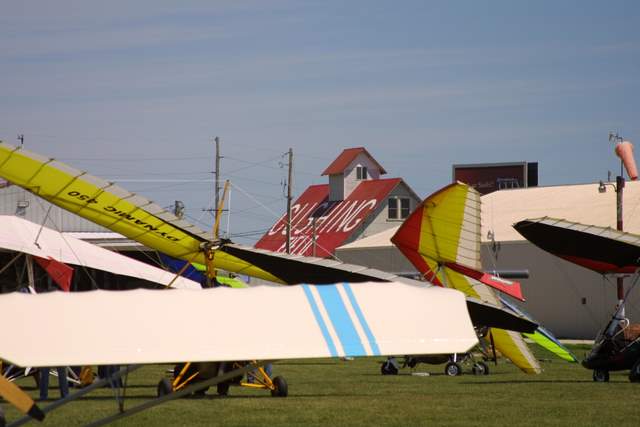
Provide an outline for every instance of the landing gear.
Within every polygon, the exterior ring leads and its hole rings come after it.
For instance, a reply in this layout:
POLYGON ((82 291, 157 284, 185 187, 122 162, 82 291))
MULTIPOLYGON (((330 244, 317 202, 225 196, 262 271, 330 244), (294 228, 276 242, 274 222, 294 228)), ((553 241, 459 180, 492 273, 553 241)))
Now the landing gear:
POLYGON ((461 375, 462 371, 462 369, 460 365, 456 362, 450 362, 445 365, 445 367, 444 371, 446 375, 451 376, 457 376, 461 375))
POLYGON ((227 381, 225 382, 224 382, 217 384, 217 391, 218 395, 223 396, 227 396, 229 391, 230 385, 231 384, 227 381))
POLYGON ((488 375, 489 373, 489 366, 484 362, 480 361, 473 364, 472 371, 474 375, 488 375))
POLYGON ((159 398, 165 395, 169 394, 173 392, 172 382, 168 378, 164 378, 159 381, 157 388, 157 392, 159 398))
POLYGON ((288 393, 288 387, 287 383, 283 377, 278 376, 273 379, 273 387, 274 387, 271 391, 271 396, 276 397, 287 397, 288 393))
POLYGON ((638 359, 634 364, 631 369, 629 373, 629 378, 630 382, 640 382, 640 359, 638 359))
MULTIPOLYGON (((397 364, 397 363, 394 358, 388 358, 381 366, 381 374, 384 375, 398 375, 399 370, 397 364)), ((415 367, 415 362, 414 365, 415 367)))
POLYGON ((593 372, 593 381, 598 382, 609 382, 610 377, 609 372, 609 371, 602 369, 594 369, 593 372))

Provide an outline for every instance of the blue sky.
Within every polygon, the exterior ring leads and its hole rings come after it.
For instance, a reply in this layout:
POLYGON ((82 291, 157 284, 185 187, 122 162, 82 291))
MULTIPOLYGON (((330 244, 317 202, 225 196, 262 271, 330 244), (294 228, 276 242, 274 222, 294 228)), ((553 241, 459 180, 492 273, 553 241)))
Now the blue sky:
MULTIPOLYGON (((145 195, 166 207, 178 199, 186 202, 189 217, 204 226, 211 218, 201 210, 211 204, 212 137, 222 137, 222 175, 233 180, 231 233, 265 230, 284 209, 282 154, 291 146, 295 157, 294 193, 298 194, 310 184, 327 182, 319 173, 346 147, 365 146, 392 176, 401 176, 422 197, 450 182, 452 163, 538 161, 541 185, 598 181, 620 167, 606 136, 611 129, 633 141, 640 141, 640 59, 639 2, 633 1, 466 1, 140 1, 136 2, 40 1, 3 2, 0 20, 0 139, 16 144, 16 134, 25 134, 25 148, 60 159, 145 195)), ((243 244, 254 239, 237 238, 243 244)))

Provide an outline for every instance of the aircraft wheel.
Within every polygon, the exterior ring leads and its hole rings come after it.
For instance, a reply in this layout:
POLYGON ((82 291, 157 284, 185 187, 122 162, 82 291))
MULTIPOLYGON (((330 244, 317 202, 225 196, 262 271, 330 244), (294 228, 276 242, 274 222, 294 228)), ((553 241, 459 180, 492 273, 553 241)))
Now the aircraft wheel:
POLYGON ((283 377, 279 376, 278 376, 273 379, 273 383, 275 388, 271 391, 271 395, 274 397, 287 397, 288 393, 288 385, 283 377))
POLYGON ((602 369, 595 369, 593 372, 593 381, 598 382, 609 382, 610 377, 609 372, 609 371, 602 369))
POLYGON ((476 375, 488 375, 489 373, 489 368, 487 364, 481 361, 482 362, 477 362, 473 365, 472 370, 473 374, 476 375))
POLYGON ((218 383, 217 386, 217 391, 218 395, 223 396, 227 396, 229 391, 230 386, 229 382, 225 381, 226 382, 218 383))
POLYGON ((168 378, 164 378, 158 383, 157 390, 158 397, 161 397, 165 395, 169 394, 173 392, 173 388, 172 383, 168 378))
POLYGON ((444 371, 446 375, 451 376, 457 376, 461 375, 462 371, 461 367, 458 363, 454 362, 450 362, 446 364, 445 369, 444 371))
POLYGON ((640 359, 638 359, 634 364, 631 369, 629 373, 629 378, 630 382, 640 382, 640 359))
POLYGON ((394 365, 394 364, 388 361, 385 362, 381 364, 381 374, 384 375, 396 375, 398 374, 398 370, 394 365))

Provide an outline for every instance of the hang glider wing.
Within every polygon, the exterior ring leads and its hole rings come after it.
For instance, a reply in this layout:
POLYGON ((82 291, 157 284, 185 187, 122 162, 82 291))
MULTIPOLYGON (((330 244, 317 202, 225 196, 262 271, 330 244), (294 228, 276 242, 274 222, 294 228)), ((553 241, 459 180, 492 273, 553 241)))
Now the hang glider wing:
POLYGON ((640 267, 640 235, 618 231, 608 227, 603 227, 582 224, 561 219, 544 217, 536 219, 527 219, 514 224, 514 228, 525 238, 542 249, 550 253, 566 260, 602 274, 635 273, 640 267))
MULTIPOLYGON (((113 184, 64 164, 4 143, 0 143, 0 176, 58 206, 170 256, 205 264, 205 256, 201 245, 211 243, 212 236, 183 220, 150 201, 113 184)), ((261 278, 275 282, 284 283, 281 279, 225 253, 216 253, 214 266, 225 270, 261 278)))
MULTIPOLYGON (((424 286, 430 286, 423 282, 418 282, 390 273, 362 266, 346 264, 339 261, 328 259, 307 257, 277 253, 259 249, 242 247, 237 245, 229 244, 221 247, 220 251, 225 251, 237 258, 267 270, 278 276, 294 283, 307 282, 318 284, 346 281, 351 283, 368 282, 381 282, 400 281, 405 283, 420 284, 424 286)), ((474 324, 507 328, 511 330, 523 332, 533 332, 537 324, 492 304, 480 301, 474 298, 468 298, 467 303, 470 315, 474 324)))
MULTIPOLYGON (((478 192, 459 182, 443 188, 426 199, 409 217, 392 238, 392 242, 396 245, 423 275, 426 279, 436 284, 460 290, 466 295, 497 307, 503 307, 492 290, 478 279, 482 278, 480 258, 480 200, 478 192), (471 274, 468 270, 477 271, 471 274)), ((511 328, 507 330, 495 325, 485 325, 493 326, 490 331, 496 349, 526 373, 540 373, 541 368, 520 334, 511 328)), ((510 295, 522 298, 519 284, 507 287, 510 295)))
MULTIPOLYGON (((67 264, 84 266, 117 274, 146 280, 164 285, 168 285, 174 278, 174 274, 72 237, 15 216, 0 216, 0 248, 26 253, 46 260, 51 259, 67 264)), ((178 276, 173 287, 182 288, 200 289, 200 284, 178 276)))
POLYGON ((462 183, 454 183, 429 196, 405 221, 391 240, 424 275, 426 279, 442 286, 438 277, 438 270, 452 270, 470 277, 522 301, 523 300, 520 284, 482 272, 480 257, 480 194, 472 188, 462 183))
POLYGON ((162 363, 182 360, 199 361, 264 360, 296 358, 409 354, 428 354, 464 352, 478 342, 468 315, 463 294, 451 290, 391 282, 280 287, 259 286, 245 289, 216 288, 197 291, 173 290, 94 291, 73 293, 51 293, 32 295, 17 293, 0 295, 0 324, 20 324, 21 328, 7 328, 3 333, 0 358, 22 366, 62 366, 69 365, 162 363), (211 313, 215 314, 234 327, 211 327, 211 313), (166 337, 181 336, 179 346, 166 337), (41 318, 56 318, 57 322, 42 322, 41 318), (188 327, 175 319, 189 319, 188 327), (171 313, 171 316, 158 316, 158 313, 171 313), (249 308, 239 313, 238 307, 249 308))
MULTIPOLYGON (((578 358, 567 349, 550 331, 539 325, 533 333, 524 333, 524 336, 530 339, 539 345, 562 359, 572 363, 578 363, 578 358)), ((515 313, 521 316, 532 320, 531 317, 515 304, 510 302, 503 298, 500 298, 500 302, 515 313)))
POLYGON ((389 273, 357 265, 349 265, 336 260, 283 254, 255 248, 249 248, 233 244, 222 245, 220 250, 236 258, 266 270, 279 277, 288 283, 305 283, 324 284, 344 281, 351 282, 380 282, 393 280, 399 276, 389 273))

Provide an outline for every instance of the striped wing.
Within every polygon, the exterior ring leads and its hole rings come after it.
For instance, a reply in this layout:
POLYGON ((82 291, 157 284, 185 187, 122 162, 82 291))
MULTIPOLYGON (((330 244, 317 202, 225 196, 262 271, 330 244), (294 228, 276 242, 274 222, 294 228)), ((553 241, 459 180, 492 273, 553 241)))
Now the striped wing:
POLYGON ((261 286, 243 289, 218 288, 195 291, 177 289, 172 291, 142 290, 113 292, 95 291, 76 293, 56 292, 32 295, 17 293, 0 295, 0 324, 20 324, 21 328, 7 328, 3 334, 0 358, 26 367, 105 364, 160 363, 182 361, 269 360, 295 358, 408 354, 432 354, 464 352, 478 342, 468 315, 464 295, 451 290, 392 282, 280 287, 261 286), (216 327, 211 325, 211 313, 226 321, 226 326, 216 327), (166 337, 181 337, 179 345, 166 337), (188 319, 188 327, 183 323, 175 319, 188 319), (41 322, 44 317, 56 322, 41 322), (171 312, 170 317, 157 315, 171 312))
POLYGON ((478 192, 463 184, 457 183, 450 185, 431 195, 411 214, 392 238, 392 242, 397 245, 400 249, 405 248, 432 262, 441 263, 453 263, 477 270, 481 270, 480 253, 480 198, 478 192))
MULTIPOLYGON (((466 295, 497 306, 504 307, 487 284, 486 275, 480 272, 482 268, 480 260, 480 195, 470 187, 461 183, 454 183, 427 197, 398 230, 391 240, 424 276, 428 280, 435 284, 460 290, 466 295)), ((493 341, 498 351, 527 373, 538 373, 542 370, 518 332, 492 328, 493 341)), ((519 285, 512 287, 508 285, 503 290, 517 297, 521 297, 519 285)))
POLYGON ((441 284, 437 274, 440 269, 450 269, 471 277, 483 283, 523 301, 520 283, 510 281, 482 272, 480 257, 480 194, 472 188, 462 183, 454 183, 429 196, 405 221, 391 240, 423 274, 426 279, 437 284, 441 284))

